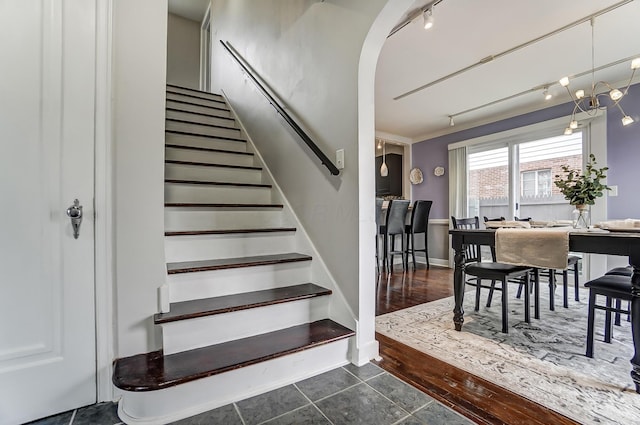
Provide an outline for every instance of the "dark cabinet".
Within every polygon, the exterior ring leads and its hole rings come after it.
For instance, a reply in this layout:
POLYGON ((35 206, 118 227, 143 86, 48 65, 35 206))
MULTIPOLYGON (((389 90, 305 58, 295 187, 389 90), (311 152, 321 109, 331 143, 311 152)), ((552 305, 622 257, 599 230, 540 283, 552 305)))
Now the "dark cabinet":
POLYGON ((396 154, 387 154, 385 159, 388 169, 388 174, 385 178, 380 175, 380 168, 382 164, 382 156, 376 157, 375 159, 376 169, 376 197, 389 196, 396 196, 400 197, 403 195, 402 190, 402 155, 396 154))

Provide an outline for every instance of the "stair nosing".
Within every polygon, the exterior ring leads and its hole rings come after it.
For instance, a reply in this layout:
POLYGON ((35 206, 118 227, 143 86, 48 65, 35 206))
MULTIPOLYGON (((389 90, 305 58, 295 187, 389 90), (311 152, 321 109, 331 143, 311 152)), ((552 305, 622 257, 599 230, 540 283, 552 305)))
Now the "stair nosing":
POLYGON ((250 152, 241 152, 237 151, 227 150, 212 148, 208 148, 196 146, 181 145, 171 144, 165 144, 165 148, 183 149, 203 151, 221 153, 230 154, 247 155, 254 156, 254 153, 250 152))
POLYGON ((281 209, 284 207, 283 204, 254 204, 232 203, 183 203, 165 203, 165 207, 176 208, 228 208, 232 209, 253 208, 268 208, 281 209))
POLYGON ((271 189, 273 185, 267 184, 250 183, 230 182, 207 181, 193 180, 171 179, 165 179, 165 184, 183 184, 192 185, 215 186, 244 187, 245 188, 266 188, 271 189))
POLYGON ((177 274, 190 273, 221 270, 237 268, 254 267, 269 265, 311 261, 312 257, 308 255, 296 253, 285 253, 287 254, 265 255, 219 259, 213 260, 208 260, 188 261, 167 263, 167 274, 177 274), (289 255, 289 259, 282 256, 289 255), (220 262, 217 264, 212 264, 212 262, 220 262), (245 260, 243 262, 235 260, 245 260), (171 269, 172 266, 177 268, 171 269))
POLYGON ((178 130, 173 130, 165 129, 165 133, 177 134, 198 137, 202 137, 210 139, 217 139, 229 141, 242 143, 246 143, 246 140, 238 138, 225 136, 220 136, 204 134, 190 132, 186 131, 178 130))
MULTIPOLYGON (((177 92, 172 89, 167 89, 166 92, 173 95, 184 96, 192 98, 197 99, 214 102, 219 103, 226 104, 225 100, 223 98, 222 100, 209 98, 201 96, 198 96, 194 94, 183 93, 177 92)), ((220 96, 218 95, 212 94, 212 95, 216 96, 220 96)))
POLYGON ((201 104, 174 99, 166 99, 165 106, 167 101, 168 102, 173 102, 191 105, 194 106, 205 108, 219 110, 227 112, 230 112, 230 109, 226 108, 222 108, 214 106, 204 105, 201 104))
POLYGON ((169 111, 178 112, 203 116, 214 118, 217 118, 226 120, 235 121, 235 117, 223 117, 215 115, 213 115, 202 112, 189 111, 175 108, 171 107, 166 107, 166 110, 169 111))
POLYGON ((321 346, 355 336, 355 332, 329 319, 322 319, 316 321, 250 337, 163 356, 161 350, 136 355, 120 359, 116 359, 112 381, 115 386, 123 390, 139 392, 161 390, 167 388, 220 374, 321 346), (312 334, 314 330, 323 330, 325 334, 303 341, 296 341, 284 350, 267 352, 256 357, 248 357, 237 362, 219 366, 215 368, 211 365, 205 365, 206 360, 226 359, 220 355, 221 350, 234 351, 241 351, 240 346, 252 343, 258 346, 267 341, 287 336, 286 334, 298 331, 312 334), (134 367, 145 367, 162 371, 164 380, 143 377, 137 378, 134 367), (184 365, 197 364, 204 369, 191 373, 184 372, 184 365), (175 370, 181 370, 174 376, 167 376, 175 370))
POLYGON ((193 161, 171 160, 165 160, 165 164, 179 165, 192 166, 211 167, 230 168, 247 170, 252 171, 263 171, 262 167, 252 166, 244 166, 227 164, 211 163, 199 162, 193 161))
POLYGON ((305 283, 296 285, 229 295, 177 302, 171 304, 170 311, 165 313, 155 313, 154 318, 154 324, 163 324, 192 319, 206 317, 257 308, 304 300, 333 294, 331 290, 312 283, 305 283), (187 310, 177 314, 171 310, 187 310), (301 292, 292 294, 290 292, 297 289, 301 292), (226 306, 215 306, 216 302, 221 305, 226 302, 226 306), (194 311, 189 311, 191 306, 194 311), (252 301, 246 301, 247 297, 252 301))
POLYGON ((183 86, 171 83, 167 83, 166 86, 185 90, 196 92, 198 93, 211 94, 211 95, 223 97, 221 94, 208 92, 201 90, 183 86))
POLYGON ((234 127, 225 126, 216 124, 207 123, 203 123, 173 118, 165 118, 166 121, 168 121, 180 123, 193 125, 197 125, 214 128, 220 129, 231 130, 240 132, 241 130, 240 128, 234 127))
POLYGON ((277 228, 262 228, 240 229, 228 229, 206 230, 177 231, 165 231, 165 237, 186 236, 211 235, 239 234, 262 233, 277 233, 296 232, 298 228, 292 227, 279 227, 277 228))

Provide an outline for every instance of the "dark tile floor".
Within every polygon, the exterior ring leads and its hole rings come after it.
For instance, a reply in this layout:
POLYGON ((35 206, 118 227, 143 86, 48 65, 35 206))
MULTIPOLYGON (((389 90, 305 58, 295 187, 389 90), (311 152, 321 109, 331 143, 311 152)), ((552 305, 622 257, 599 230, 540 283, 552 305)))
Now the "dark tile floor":
MULTIPOLYGON (((233 425, 307 425, 342 425, 355 424, 378 425, 436 425, 440 424, 455 425, 474 424, 437 401, 372 364, 361 367, 348 365, 270 392, 231 404, 176 422, 175 425, 208 425, 212 424, 233 425)), ((102 403, 33 422, 32 425, 112 425, 121 423, 116 414, 116 404, 102 403)))

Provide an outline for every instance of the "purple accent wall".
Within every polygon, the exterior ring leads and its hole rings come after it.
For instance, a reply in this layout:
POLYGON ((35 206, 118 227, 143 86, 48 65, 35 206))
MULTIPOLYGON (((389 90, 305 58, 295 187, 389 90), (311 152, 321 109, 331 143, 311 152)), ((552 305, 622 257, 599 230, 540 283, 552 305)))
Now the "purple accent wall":
POLYGON ((608 197, 608 219, 640 218, 640 199, 638 185, 640 181, 640 84, 636 84, 629 89, 628 97, 624 98, 620 104, 628 115, 636 121, 625 128, 621 122, 621 115, 619 111, 613 110, 607 116, 607 160, 609 168, 607 181, 609 185, 618 185, 618 197, 608 197))
MULTIPOLYGON (((420 167, 425 177, 423 184, 412 186, 412 199, 427 199, 434 201, 430 217, 436 219, 448 218, 448 145, 457 142, 533 124, 572 114, 573 103, 566 103, 541 110, 415 143, 412 146, 412 167, 420 167), (438 178, 433 175, 433 168, 438 165, 445 166, 445 176, 438 178)), ((622 126, 620 113, 615 110, 609 111, 607 119, 607 151, 609 171, 608 180, 609 185, 618 185, 619 196, 608 198, 608 219, 633 218, 640 218, 640 198, 636 184, 640 181, 640 83, 630 87, 629 95, 621 104, 627 114, 633 117, 636 122, 627 127, 622 126)))

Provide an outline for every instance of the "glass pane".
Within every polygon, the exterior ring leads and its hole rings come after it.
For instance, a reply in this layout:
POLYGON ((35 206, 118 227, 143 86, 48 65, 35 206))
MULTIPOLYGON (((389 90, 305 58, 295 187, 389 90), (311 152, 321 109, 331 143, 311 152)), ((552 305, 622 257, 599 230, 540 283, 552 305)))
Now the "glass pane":
POLYGON ((509 206, 508 191, 509 183, 508 160, 508 147, 502 147, 493 149, 470 153, 468 157, 468 203, 470 216, 480 216, 481 223, 485 216, 490 219, 502 217, 509 217, 509 206))
POLYGON ((572 168, 582 169, 582 132, 576 132, 571 135, 554 137, 520 144, 519 149, 519 156, 521 185, 519 217, 524 218, 530 217, 534 220, 571 220, 573 208, 555 186, 553 180, 555 176, 562 173, 561 166, 568 165, 572 168))

